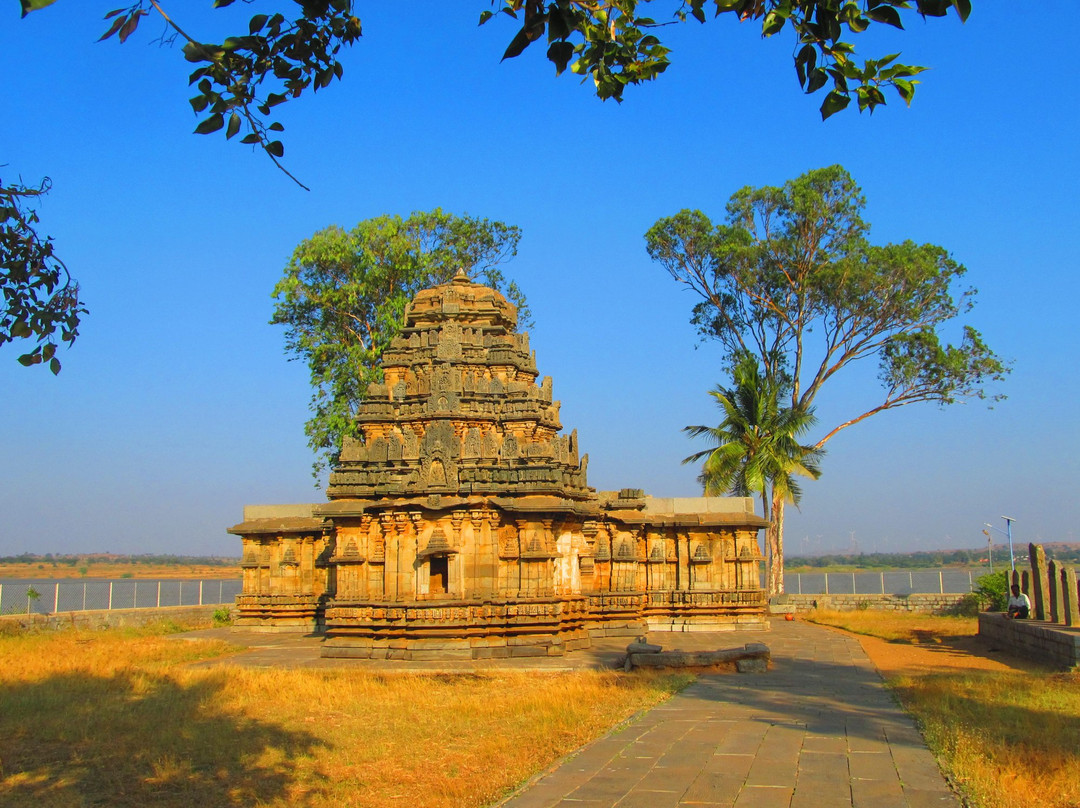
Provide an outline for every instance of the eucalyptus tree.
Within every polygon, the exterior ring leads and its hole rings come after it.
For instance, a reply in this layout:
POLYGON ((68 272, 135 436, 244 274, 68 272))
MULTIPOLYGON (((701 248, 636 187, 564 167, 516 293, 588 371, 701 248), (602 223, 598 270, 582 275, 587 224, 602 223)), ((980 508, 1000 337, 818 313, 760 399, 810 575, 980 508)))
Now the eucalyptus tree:
POLYGON ((870 243, 870 226, 861 218, 866 199, 845 168, 834 166, 810 171, 780 187, 742 188, 729 199, 726 221, 715 225, 702 211, 686 210, 657 221, 646 234, 647 252, 678 282, 699 297, 690 317, 702 338, 718 341, 730 365, 746 353, 758 358, 767 384, 782 384, 792 410, 810 412, 820 391, 844 370, 876 360, 881 390, 873 405, 855 409, 828 425, 813 445, 819 450, 840 432, 886 410, 927 402, 945 405, 967 399, 999 399, 984 390, 988 383, 1002 380, 1010 369, 971 325, 957 323, 974 305, 976 289, 960 285, 967 270, 942 247, 910 241, 880 246, 870 243), (949 331, 959 340, 947 342, 949 331))
POLYGON ((499 267, 516 254, 521 230, 501 222, 450 214, 437 209, 408 216, 385 215, 361 222, 350 231, 334 225, 319 231, 298 245, 272 293, 276 301, 272 323, 286 326, 286 351, 309 366, 313 391, 305 434, 317 457, 313 469, 317 476, 327 464, 336 461, 345 436, 356 434, 353 419, 370 383, 381 380, 380 356, 404 325, 405 306, 419 290, 451 280, 459 270, 474 279, 501 290, 519 307, 519 324, 528 325, 531 318, 526 300, 514 281, 508 282, 499 267))
POLYGON ((822 449, 800 443, 800 438, 812 428, 816 419, 811 411, 781 405, 783 381, 762 376, 756 356, 743 354, 733 369, 733 387, 718 387, 709 392, 724 415, 719 426, 689 426, 684 429, 689 435, 706 439, 713 446, 685 458, 684 463, 703 463, 699 479, 706 495, 734 494, 740 496, 760 495, 764 517, 771 522, 766 530, 767 590, 770 595, 783 593, 784 552, 783 545, 783 514, 786 501, 798 505, 802 494, 796 475, 815 479, 819 478, 822 449))

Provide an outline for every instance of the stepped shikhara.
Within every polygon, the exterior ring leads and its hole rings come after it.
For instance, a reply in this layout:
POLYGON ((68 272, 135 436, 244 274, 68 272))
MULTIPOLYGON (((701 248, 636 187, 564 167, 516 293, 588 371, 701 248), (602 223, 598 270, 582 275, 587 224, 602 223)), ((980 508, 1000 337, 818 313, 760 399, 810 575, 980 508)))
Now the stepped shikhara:
POLYGON ((758 530, 766 524, 745 498, 655 499, 635 489, 598 494, 586 484, 587 455, 579 458, 576 431, 563 436, 550 376, 537 385, 537 365, 526 334, 516 332, 517 310, 498 292, 459 275, 452 282, 418 293, 406 312, 406 326, 382 355, 383 382, 371 385, 355 419, 361 438, 347 440, 329 481, 327 502, 316 505, 247 506, 244 521, 228 530, 243 539, 244 590, 238 601, 240 624, 275 630, 325 630, 323 656, 378 657, 485 657, 554 654, 586 645, 594 634, 636 634, 648 628, 677 630, 761 627, 766 599, 759 582, 758 530))

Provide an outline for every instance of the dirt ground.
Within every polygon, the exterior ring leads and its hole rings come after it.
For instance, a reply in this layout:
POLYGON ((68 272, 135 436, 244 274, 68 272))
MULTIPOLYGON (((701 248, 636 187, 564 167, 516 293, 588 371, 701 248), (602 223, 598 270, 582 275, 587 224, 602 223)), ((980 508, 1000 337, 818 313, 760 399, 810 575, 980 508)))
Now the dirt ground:
MULTIPOLYGON (((976 636, 947 638, 943 639, 929 637, 917 644, 896 643, 864 635, 848 634, 858 639, 870 659, 886 679, 905 674, 923 674, 956 670, 1021 671, 1031 672, 1045 670, 1044 666, 995 648, 976 636)), ((842 631, 828 626, 829 630, 842 631)))

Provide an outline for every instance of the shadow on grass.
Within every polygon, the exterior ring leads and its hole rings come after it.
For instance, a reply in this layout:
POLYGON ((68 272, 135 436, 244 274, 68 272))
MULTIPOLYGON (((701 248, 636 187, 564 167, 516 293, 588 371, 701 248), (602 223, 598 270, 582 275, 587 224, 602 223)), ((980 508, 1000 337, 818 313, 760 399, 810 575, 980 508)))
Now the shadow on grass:
MULTIPOLYGON (((1004 766, 1022 760, 1033 762, 1036 768, 1033 779, 1063 765, 1070 771, 1069 786, 1073 791, 1071 801, 1080 795, 1080 785, 1076 779, 1077 759, 1080 755, 1080 673, 1055 673, 1036 678, 1016 673, 1004 674, 1010 677, 1003 686, 1002 674, 989 671, 956 671, 906 677, 893 685, 903 702, 909 705, 942 736, 939 741, 946 746, 954 734, 954 727, 960 726, 971 735, 986 740, 986 757, 991 760, 998 754, 1004 766)), ((1032 804, 1052 804, 1036 798, 1032 804)), ((1061 804, 1076 805, 1080 803, 1069 801, 1061 804)))
POLYGON ((292 806, 309 806, 311 790, 320 788, 318 781, 299 782, 292 761, 317 754, 324 747, 314 735, 230 713, 220 705, 228 674, 210 673, 183 681, 158 674, 142 672, 105 677, 80 674, 56 675, 36 683, 0 687, 0 807, 77 808, 84 806, 186 806, 250 806, 276 802, 292 806))
MULTIPOLYGON (((1041 674, 1052 673, 1057 669, 1048 663, 1017 655, 1007 648, 1003 648, 978 635, 943 636, 927 642, 920 642, 919 647, 935 654, 942 654, 956 661, 951 667, 964 668, 963 659, 979 658, 995 662, 1014 671, 1041 674)), ((972 669, 979 667, 973 664, 972 669)))

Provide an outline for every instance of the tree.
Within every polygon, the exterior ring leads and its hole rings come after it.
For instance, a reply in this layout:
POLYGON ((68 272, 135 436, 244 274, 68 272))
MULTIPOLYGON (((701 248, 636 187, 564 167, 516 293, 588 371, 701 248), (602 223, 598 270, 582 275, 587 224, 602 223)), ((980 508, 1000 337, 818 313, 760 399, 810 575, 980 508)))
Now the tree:
MULTIPOLYGON (((809 0, 795 4, 785 0, 688 0, 667 6, 668 21, 638 15, 639 7, 659 7, 661 0, 550 0, 490 0, 500 12, 482 11, 480 23, 504 16, 523 22, 504 52, 503 59, 519 56, 530 44, 547 35, 547 56, 560 75, 567 69, 592 80, 597 97, 621 101, 624 87, 655 79, 669 67, 669 51, 655 34, 663 27, 693 19, 704 24, 707 6, 715 16, 759 23, 762 37, 771 37, 786 29, 795 40, 794 64, 800 87, 812 94, 832 84, 819 109, 823 119, 848 106, 854 97, 860 111, 887 103, 883 90, 891 88, 910 105, 922 67, 897 64, 898 53, 857 63, 853 45, 844 38, 883 25, 899 28, 914 15, 943 18, 953 9, 962 21, 971 13, 970 0, 915 0, 914 10, 908 0, 866 0, 841 3, 836 0, 809 0)), ((197 93, 189 100, 195 113, 203 116, 194 129, 198 135, 223 131, 226 137, 259 149, 301 187, 307 188, 281 162, 285 149, 279 135, 285 127, 271 117, 273 108, 306 92, 324 89, 345 74, 340 52, 360 39, 363 28, 350 0, 294 0, 299 9, 286 16, 264 0, 243 31, 218 43, 201 41, 168 12, 165 0, 138 0, 104 14, 108 25, 101 38, 125 42, 153 12, 168 26, 163 42, 181 40, 183 57, 195 67, 188 77, 197 93)), ((20 296, 29 308, 16 310, 4 302, 4 322, 27 322, 31 332, 19 335, 39 339, 39 348, 19 358, 27 365, 47 361, 55 373, 60 369, 48 323, 56 321, 49 303, 20 296)), ((82 307, 76 302, 66 307, 67 343, 74 341, 82 307)), ((36 271, 16 253, 5 273, 16 277, 36 271)), ((57 0, 20 0, 22 16, 54 5, 57 0)), ((25 187, 0 185, 1 198, 18 197, 25 187)), ((213 0, 214 8, 230 7, 237 0, 213 0)), ((33 241, 39 241, 32 220, 26 219, 33 241)))
POLYGON ((861 190, 841 166, 812 170, 781 187, 743 188, 729 199, 726 224, 714 225, 703 212, 686 210, 657 222, 646 234, 648 254, 700 298, 691 318, 703 338, 717 340, 732 365, 746 352, 761 361, 763 378, 773 385, 786 378, 791 409, 809 412, 823 385, 844 369, 864 360, 877 359, 883 395, 878 403, 835 424, 813 446, 819 449, 841 431, 883 411, 922 402, 950 404, 960 400, 985 397, 984 384, 1002 379, 1009 369, 972 326, 962 326, 958 345, 943 342, 943 332, 974 305, 975 289, 953 290, 967 270, 939 246, 911 242, 875 246, 869 242, 869 227, 861 216, 865 203, 861 190))
POLYGON ((380 356, 404 325, 405 306, 420 289, 450 281, 459 270, 505 293, 518 306, 520 323, 529 325, 529 307, 514 281, 507 283, 499 267, 516 254, 520 229, 498 222, 435 211, 417 212, 406 218, 386 215, 364 221, 348 231, 334 225, 318 232, 298 246, 273 292, 276 302, 272 323, 286 325, 286 351, 309 365, 314 390, 310 405, 312 416, 305 425, 310 447, 319 455, 313 468, 316 475, 337 460, 344 437, 356 435, 354 417, 370 383, 381 380, 380 356))
POLYGON ((18 339, 29 340, 35 345, 17 359, 24 365, 47 364, 55 375, 62 366, 55 354, 59 341, 71 345, 77 336, 81 316, 87 312, 79 298, 79 287, 71 278, 64 263, 54 254, 52 239, 41 239, 34 228, 39 220, 33 203, 50 190, 50 183, 47 177, 37 188, 18 183, 6 186, 0 181, 0 291, 4 300, 0 315, 0 346, 18 339))
POLYGON ((760 495, 765 518, 771 521, 766 530, 767 590, 771 595, 783 592, 783 512, 786 501, 798 505, 802 492, 794 475, 817 479, 820 475, 820 461, 824 453, 821 449, 801 444, 798 439, 816 423, 813 413, 796 407, 781 406, 783 380, 770 379, 761 374, 757 358, 744 353, 733 368, 733 387, 726 389, 718 387, 710 392, 725 416, 717 427, 689 426, 683 430, 693 437, 705 437, 714 446, 685 458, 684 463, 704 462, 699 479, 707 496, 732 493, 738 496, 760 495))

